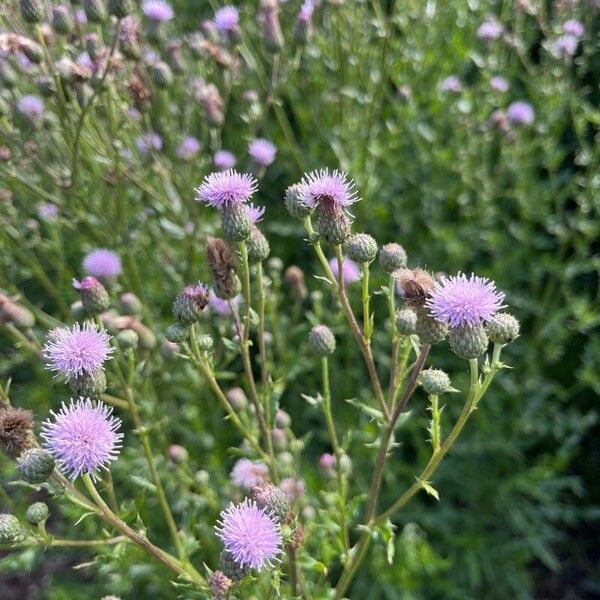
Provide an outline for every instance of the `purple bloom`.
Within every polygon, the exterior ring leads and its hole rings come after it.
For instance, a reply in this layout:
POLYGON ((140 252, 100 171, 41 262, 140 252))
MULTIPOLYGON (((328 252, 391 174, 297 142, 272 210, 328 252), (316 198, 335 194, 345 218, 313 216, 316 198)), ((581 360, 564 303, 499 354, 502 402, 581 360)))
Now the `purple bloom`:
POLYGON ((274 161, 277 150, 274 144, 267 140, 262 138, 258 138, 251 142, 248 147, 249 156, 259 165, 265 167, 271 165, 274 161))
POLYGON ((516 101, 509 105, 507 112, 507 116, 512 123, 520 125, 529 125, 534 122, 535 114, 531 105, 523 101, 516 101))
POLYGON ((299 21, 307 23, 311 20, 314 10, 314 0, 305 0, 302 5, 297 17, 299 21))
POLYGON ((102 369, 104 363, 115 350, 109 344, 110 337, 105 330, 99 330, 96 324, 87 322, 82 326, 78 323, 71 327, 58 328, 50 332, 43 348, 43 355, 48 369, 70 378, 86 373, 90 374, 102 369))
POLYGON ((145 0, 142 5, 142 10, 149 20, 159 23, 165 22, 170 20, 174 17, 174 12, 171 6, 163 0, 145 0))
POLYGON ((492 89, 498 92, 505 93, 509 88, 509 84, 507 80, 499 76, 495 76, 490 79, 490 85, 492 89))
POLYGON ((232 470, 230 476, 233 483, 237 486, 248 490, 255 486, 268 480, 269 474, 268 467, 262 462, 255 463, 246 458, 242 458, 237 461, 232 470))
POLYGON ((213 164, 218 170, 223 171, 233 168, 236 164, 237 160, 234 154, 226 150, 220 150, 215 153, 213 159, 213 164))
POLYGON ((502 24, 495 20, 490 19, 483 22, 480 26, 477 31, 477 36, 481 39, 488 41, 492 41, 497 39, 501 37, 504 31, 502 24))
MULTIPOLYGON (((209 292, 209 306, 214 313, 221 316, 229 316, 232 314, 231 307, 229 303, 230 301, 222 299, 217 296, 212 289, 209 292)), ((238 295, 231 299, 231 303, 235 306, 239 305, 241 301, 241 296, 238 295)))
POLYGON ((463 89, 459 78, 455 75, 451 75, 440 83, 440 88, 443 92, 447 92, 460 93, 463 89))
POLYGON ((254 177, 248 174, 241 174, 232 169, 222 172, 218 172, 208 175, 200 186, 196 188, 197 200, 203 201, 209 205, 219 209, 225 206, 246 203, 257 190, 257 183, 254 177))
POLYGON ((287 477, 281 480, 279 487, 285 494, 290 502, 294 502, 300 498, 305 494, 305 486, 304 482, 300 479, 296 479, 287 477))
POLYGON ((584 35, 585 31, 584 25, 580 21, 573 19, 566 21, 563 25, 563 30, 565 34, 571 35, 580 38, 584 35))
POLYGON ((44 102, 40 97, 33 95, 24 95, 17 101, 17 111, 21 114, 25 116, 33 122, 40 122, 42 118, 44 110, 44 102))
POLYGON ((239 565, 261 570, 266 567, 271 567, 281 552, 282 540, 275 516, 271 513, 259 508, 253 500, 246 499, 241 503, 235 506, 232 502, 227 509, 221 512, 220 519, 215 528, 218 536, 223 542, 225 548, 239 565))
POLYGON ((572 35, 567 34, 557 38, 554 42, 553 48, 557 56, 562 57, 571 57, 575 55, 579 43, 578 38, 572 35))
POLYGON ((88 52, 83 52, 78 55, 76 61, 77 65, 86 69, 93 72, 96 67, 94 62, 89 55, 88 52))
MULTIPOLYGON (((348 258, 344 258, 342 265, 343 279, 346 284, 350 284, 360 280, 360 268, 355 262, 348 258)), ((338 262, 336 258, 332 258, 329 262, 330 267, 336 279, 338 279, 339 275, 338 262)))
POLYGON ((39 220, 48 221, 54 221, 58 217, 59 211, 58 207, 54 203, 45 202, 39 204, 37 208, 37 212, 39 220))
POLYGON ((127 109, 127 113, 128 117, 134 121, 138 121, 140 120, 142 116, 140 111, 134 107, 131 107, 127 109))
POLYGON ((121 262, 119 256, 110 250, 101 248, 91 251, 85 257, 83 261, 83 269, 88 274, 100 278, 112 278, 118 276, 122 271, 121 262))
POLYGON ((454 327, 469 325, 476 325, 491 319, 502 306, 504 294, 496 289, 495 283, 485 278, 479 277, 472 274, 469 278, 461 272, 455 276, 449 277, 442 277, 436 284, 426 305, 430 309, 431 315, 440 321, 454 327))
POLYGON ((331 205, 335 208, 339 208, 346 207, 358 201, 358 195, 355 189, 354 182, 350 179, 346 173, 335 170, 332 172, 326 169, 305 174, 300 183, 300 191, 302 204, 315 208, 323 202, 331 205))
POLYGON ((43 446, 53 455, 62 471, 73 480, 82 475, 89 474, 93 479, 97 478, 96 474, 99 469, 107 470, 108 466, 119 454, 123 434, 118 432, 122 421, 112 415, 112 409, 101 402, 95 404, 88 398, 81 398, 76 402, 71 401, 68 407, 64 402, 58 414, 50 411, 55 420, 44 421, 40 434, 44 441, 43 446))
POLYGON ((87 17, 85 13, 85 10, 81 8, 77 8, 75 12, 75 19, 80 25, 84 25, 87 24, 87 17))
POLYGON ((319 461, 319 466, 322 470, 327 471, 331 470, 335 467, 336 463, 336 457, 329 453, 325 453, 320 456, 319 461))
POLYGON ((233 6, 225 6, 215 12, 214 23, 219 33, 223 34, 234 31, 236 30, 239 24, 239 12, 237 8, 233 6))
POLYGON ((189 160, 199 151, 200 147, 200 142, 195 138, 187 135, 176 149, 176 153, 179 158, 183 160, 189 160))
POLYGON ((247 206, 248 214, 252 223, 255 224, 261 220, 265 212, 265 207, 258 207, 251 203, 247 206))
POLYGON ((162 148, 162 141, 161 137, 157 134, 153 132, 149 132, 138 137, 135 143, 138 150, 141 154, 147 154, 153 151, 160 151, 162 148))

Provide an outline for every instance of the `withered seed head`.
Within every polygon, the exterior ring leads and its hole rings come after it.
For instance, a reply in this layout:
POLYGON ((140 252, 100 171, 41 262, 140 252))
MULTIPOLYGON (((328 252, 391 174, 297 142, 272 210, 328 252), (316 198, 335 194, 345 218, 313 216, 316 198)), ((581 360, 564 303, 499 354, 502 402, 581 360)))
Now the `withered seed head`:
POLYGON ((31 411, 17 408, 7 407, 9 408, 0 408, 0 448, 4 453, 13 458, 17 458, 23 451, 31 447, 33 439, 33 420, 31 411))
POLYGON ((229 298, 234 296, 237 292, 238 285, 235 273, 235 254, 231 247, 223 240, 219 238, 209 237, 207 243, 206 251, 207 253, 207 261, 215 281, 215 291, 219 297, 229 298))
POLYGON ((394 277, 400 286, 402 296, 408 305, 415 308, 422 307, 428 298, 435 284, 433 277, 426 271, 422 269, 399 269, 394 272, 394 277))

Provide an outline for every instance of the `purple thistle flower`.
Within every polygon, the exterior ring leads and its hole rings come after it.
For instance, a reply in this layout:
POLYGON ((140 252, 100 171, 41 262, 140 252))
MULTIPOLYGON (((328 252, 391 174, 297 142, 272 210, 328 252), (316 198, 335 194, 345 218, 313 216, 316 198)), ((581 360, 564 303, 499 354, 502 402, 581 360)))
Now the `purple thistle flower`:
POLYGON ((88 52, 83 52, 78 55, 76 60, 76 64, 83 68, 93 72, 96 66, 94 62, 90 57, 88 52))
POLYGON ((82 8, 78 8, 75 12, 75 18, 76 22, 80 25, 86 25, 87 23, 87 15, 85 14, 85 10, 82 8))
POLYGON ((55 204, 48 202, 43 202, 38 205, 37 209, 38 219, 49 222, 55 221, 58 216, 59 212, 58 208, 55 204))
POLYGON ((555 40, 553 45, 553 49, 555 53, 558 57, 571 57, 575 55, 579 42, 578 38, 572 35, 567 34, 559 37, 555 40))
POLYGON ((75 403, 72 398, 68 407, 64 402, 58 414, 51 411, 54 421, 49 419, 43 423, 41 430, 44 448, 54 456, 60 469, 73 480, 82 475, 89 474, 96 481, 98 469, 107 470, 109 463, 116 459, 120 451, 123 434, 118 432, 122 421, 111 414, 113 409, 100 402, 95 404, 88 398, 80 398, 75 403))
POLYGON ((500 76, 495 76, 490 79, 490 85, 492 89, 498 92, 504 93, 509 90, 509 85, 508 81, 504 78, 500 76))
POLYGON ((221 512, 220 519, 215 527, 216 534, 223 542, 225 548, 239 565, 259 570, 268 567, 272 567, 281 552, 282 538, 275 516, 271 513, 259 508, 253 500, 247 499, 235 506, 232 502, 227 509, 221 512))
POLYGON ((321 203, 331 204, 335 208, 342 208, 351 205, 359 200, 354 183, 346 173, 335 170, 332 172, 326 169, 305 174, 300 183, 301 202, 315 209, 321 203))
MULTIPOLYGON (((223 316, 229 316, 232 314, 231 307, 228 300, 222 299, 217 296, 212 289, 209 292, 209 306, 212 311, 218 315, 223 316)), ((235 306, 239 305, 241 301, 241 296, 239 295, 231 299, 231 303, 235 306)))
POLYGON ((276 153, 277 151, 276 146, 266 139, 258 138, 251 142, 248 147, 248 152, 251 157, 258 165, 266 167, 270 165, 274 162, 276 153))
POLYGON ((443 80, 440 85, 440 89, 444 92, 448 92, 459 93, 461 92, 463 88, 459 78, 455 75, 451 75, 443 80))
POLYGON ((127 114, 132 121, 137 121, 141 120, 142 116, 140 111, 134 107, 129 107, 127 110, 127 114))
POLYGON ((233 6, 226 6, 215 11, 214 23, 219 33, 223 34, 234 31, 236 30, 239 24, 239 12, 237 8, 233 6))
POLYGON ((281 480, 279 486, 286 496, 290 502, 294 502, 301 498, 305 493, 305 484, 301 479, 297 479, 288 477, 281 480))
POLYGON ((40 122, 44 112, 44 102, 40 97, 33 95, 24 95, 17 101, 17 111, 21 114, 25 116, 33 122, 40 122))
POLYGON ((121 262, 119 256, 110 250, 101 248, 103 249, 96 249, 87 254, 83 261, 83 268, 86 274, 101 278, 112 278, 118 276, 122 271, 121 262))
MULTIPOLYGON (((343 279, 346 284, 350 284, 360 280, 360 268, 355 262, 348 258, 344 258, 342 265, 343 279)), ((339 275, 338 262, 336 258, 332 258, 329 262, 330 267, 337 281, 339 275)))
POLYGON ((336 457, 329 453, 323 453, 319 459, 319 467, 324 470, 328 471, 334 468, 336 464, 336 457))
POLYGON ((189 160, 199 151, 200 147, 200 142, 195 138, 187 135, 176 149, 176 153, 179 158, 183 160, 189 160))
POLYGON ((66 327, 54 329, 49 334, 43 349, 43 355, 48 369, 70 378, 86 373, 90 374, 102 369, 104 362, 110 357, 114 350, 109 343, 110 337, 105 330, 99 330, 95 323, 85 322, 82 328, 78 322, 70 328, 66 327))
POLYGON ((306 0, 303 3, 297 16, 298 20, 306 23, 310 22, 314 11, 314 0, 306 0))
POLYGON ((138 150, 141 154, 147 154, 153 151, 160 151, 162 148, 162 139, 157 133, 153 132, 149 132, 142 135, 137 138, 135 143, 138 150))
POLYGON ((580 21, 573 19, 571 19, 566 21, 563 25, 563 30, 565 34, 571 35, 580 38, 584 35, 585 31, 584 25, 580 21))
POLYGON ((492 41, 497 39, 501 37, 504 32, 502 24, 495 20, 488 19, 481 24, 477 30, 477 37, 484 40, 488 41, 492 41))
POLYGON ((507 112, 507 116, 512 123, 520 125, 529 125, 534 122, 535 114, 531 105, 523 101, 516 101, 509 105, 507 112))
POLYGON ((268 480, 269 474, 268 467, 262 462, 255 463, 246 458, 240 458, 235 464, 230 475, 232 482, 237 486, 248 490, 255 486, 268 480))
POLYGON ((166 22, 172 19, 174 15, 174 12, 171 6, 163 0, 145 0, 142 5, 142 12, 152 21, 158 23, 166 22))
POLYGON ((246 203, 257 190, 257 184, 256 180, 252 175, 239 173, 232 169, 222 172, 218 172, 212 173, 206 177, 201 185, 196 188, 197 200, 203 201, 210 206, 220 209, 225 206, 246 203))
POLYGON ((496 289, 495 283, 486 278, 478 277, 473 274, 468 278, 464 273, 459 273, 455 276, 449 277, 443 277, 436 283, 426 304, 432 316, 438 320, 453 327, 476 325, 489 320, 503 307, 504 294, 496 289))
POLYGON ((226 150, 220 150, 215 153, 213 159, 213 163, 216 168, 221 171, 224 171, 235 167, 237 160, 234 154, 226 150))
POLYGON ((257 223, 257 222, 261 221, 263 216, 265 212, 265 207, 258 207, 251 203, 250 203, 247 208, 248 215, 253 225, 257 223))

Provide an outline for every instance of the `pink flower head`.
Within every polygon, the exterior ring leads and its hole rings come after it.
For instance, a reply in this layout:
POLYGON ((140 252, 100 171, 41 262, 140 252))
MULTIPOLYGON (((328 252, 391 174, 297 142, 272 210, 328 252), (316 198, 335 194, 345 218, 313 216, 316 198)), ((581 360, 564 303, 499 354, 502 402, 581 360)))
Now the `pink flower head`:
POLYGON ((299 21, 306 23, 310 22, 314 11, 314 0, 305 0, 302 5, 299 12, 297 17, 299 21))
POLYGON ((315 171, 304 175, 299 185, 300 197, 303 204, 315 208, 322 203, 332 204, 336 209, 346 207, 358 201, 358 195, 356 191, 354 182, 350 179, 346 173, 335 170, 331 172, 327 169, 315 171))
POLYGON ((265 207, 258 207, 251 203, 247 206, 249 218, 253 224, 255 224, 260 221, 261 221, 263 216, 265 212, 265 207))
POLYGON ((215 153, 213 159, 213 163, 216 168, 221 171, 232 169, 236 164, 237 160, 234 154, 226 150, 220 150, 215 153))
POLYGON ((237 8, 233 6, 226 6, 215 11, 214 23, 219 33, 223 34, 234 31, 239 27, 239 12, 237 8))
POLYGON ((507 116, 512 123, 520 125, 528 125, 532 124, 535 118, 534 110, 530 104, 523 101, 516 101, 509 105, 507 112, 507 116))
POLYGON ((553 44, 553 48, 557 56, 562 57, 571 57, 575 55, 579 42, 578 38, 574 36, 569 34, 565 34, 557 38, 553 44))
POLYGON ((438 320, 453 327, 468 326, 476 325, 489 320, 503 307, 504 294, 496 289, 495 283, 486 278, 478 277, 473 274, 469 277, 459 272, 456 276, 448 277, 443 277, 436 283, 426 304, 432 316, 438 320))
POLYGON ((248 151, 250 156, 257 164, 265 167, 271 165, 274 161, 277 150, 274 144, 267 140, 262 138, 258 138, 251 142, 248 147, 248 151))
POLYGON ((232 169, 222 172, 218 172, 212 173, 206 177, 200 186, 196 188, 197 200, 203 201, 210 206, 221 209, 225 206, 230 205, 240 204, 248 202, 257 189, 257 184, 256 180, 252 175, 239 173, 232 169))
POLYGON ((162 141, 161 136, 154 132, 147 132, 137 138, 135 143, 137 148, 140 153, 144 155, 148 154, 153 151, 159 152, 162 148, 162 141))
POLYGON ((17 102, 17 111, 21 114, 25 116, 33 122, 41 122, 44 111, 44 102, 40 97, 33 95, 23 95, 17 102))
POLYGON ((259 570, 273 566, 282 550, 282 539, 275 515, 258 507, 253 500, 247 499, 235 506, 232 502, 227 509, 221 512, 219 520, 215 528, 216 534, 223 542, 225 549, 239 565, 259 570))
POLYGON ((157 23, 165 22, 170 20, 174 17, 174 12, 171 6, 163 0, 145 0, 142 4, 142 10, 148 19, 157 23))
MULTIPOLYGON (((360 268, 355 262, 348 258, 344 258, 342 265, 343 275, 343 279, 346 284, 350 284, 360 280, 360 268)), ((330 267, 337 281, 339 275, 338 262, 336 258, 332 258, 329 262, 330 267)))
POLYGON ((54 203, 45 202, 38 205, 37 210, 38 218, 44 221, 50 222, 54 221, 58 217, 59 211, 58 207, 54 203))
POLYGON ((481 24, 477 31, 477 36, 481 39, 488 41, 492 41, 497 39, 501 37, 504 32, 502 24, 495 20, 489 19, 481 24))
POLYGON ((82 327, 78 322, 72 327, 58 328, 50 332, 43 348, 43 355, 48 369, 64 376, 70 378, 86 373, 91 374, 102 368, 105 361, 110 357, 114 350, 109 344, 110 336, 103 330, 99 330, 96 324, 86 322, 82 327))
POLYGON ((462 84, 459 78, 455 75, 451 75, 443 80, 440 85, 440 89, 444 92, 448 92, 459 93, 462 91, 462 84))
POLYGON ((212 311, 216 314, 220 316, 229 316, 232 314, 231 307, 229 303, 230 302, 235 306, 238 306, 241 302, 241 295, 236 296, 230 301, 224 299, 220 298, 216 295, 212 289, 209 292, 209 306, 212 311))
POLYGON ((580 38, 584 35, 585 31, 584 25, 580 21, 573 19, 571 19, 566 21, 563 25, 563 30, 565 34, 571 35, 577 37, 575 38, 580 38))
POLYGON ((336 464, 336 457, 329 453, 325 453, 320 456, 319 461, 319 466, 323 471, 328 471, 334 468, 336 464))
POLYGON ((304 482, 300 479, 290 478, 289 477, 281 480, 279 487, 283 491, 290 502, 296 501, 302 497, 305 493, 305 486, 304 482))
POLYGON ((101 248, 94 250, 87 254, 83 261, 83 270, 89 275, 101 278, 112 278, 117 276, 122 272, 120 257, 110 250, 101 248))
POLYGON ((196 138, 191 136, 186 136, 182 141, 176 149, 176 153, 178 157, 183 160, 190 160, 200 149, 200 142, 196 138))
POLYGON ((490 79, 490 85, 492 89, 498 92, 504 93, 509 90, 509 85, 508 81, 504 78, 500 76, 495 76, 490 79))
POLYGON ((230 476, 233 483, 237 486, 248 490, 255 486, 268 480, 269 476, 268 468, 264 463, 258 462, 256 463, 246 458, 241 458, 235 463, 230 476))
POLYGON ((41 433, 44 448, 52 454, 61 470, 73 480, 82 475, 89 474, 93 479, 97 479, 97 470, 102 469, 107 470, 108 464, 118 457, 124 435, 118 432, 122 420, 112 416, 112 409, 101 402, 94 403, 88 398, 81 398, 76 402, 72 400, 68 406, 63 403, 58 413, 50 412, 54 419, 43 422, 41 433))

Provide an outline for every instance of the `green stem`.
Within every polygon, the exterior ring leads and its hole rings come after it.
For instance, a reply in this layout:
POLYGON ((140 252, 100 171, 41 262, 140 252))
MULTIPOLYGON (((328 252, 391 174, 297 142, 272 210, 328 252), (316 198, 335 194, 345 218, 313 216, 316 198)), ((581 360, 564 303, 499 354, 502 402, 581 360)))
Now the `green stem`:
POLYGON ((262 263, 258 263, 257 268, 258 294, 258 316, 259 320, 258 331, 258 342, 261 367, 261 373, 264 401, 265 404, 264 409, 267 416, 267 420, 269 420, 268 391, 268 368, 265 339, 265 294, 263 276, 263 270, 262 263))
POLYGON ((370 311, 370 301, 369 284, 370 266, 368 262, 361 264, 362 280, 362 292, 363 314, 363 328, 365 340, 369 345, 372 335, 372 327, 370 311))
POLYGON ((107 538, 103 540, 77 540, 54 538, 47 539, 39 538, 32 538, 19 543, 0 545, 0 551, 16 550, 35 546, 52 547, 70 547, 79 548, 112 545, 128 541, 127 536, 114 536, 116 537, 107 538))

